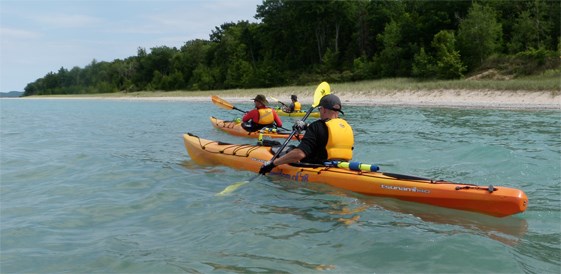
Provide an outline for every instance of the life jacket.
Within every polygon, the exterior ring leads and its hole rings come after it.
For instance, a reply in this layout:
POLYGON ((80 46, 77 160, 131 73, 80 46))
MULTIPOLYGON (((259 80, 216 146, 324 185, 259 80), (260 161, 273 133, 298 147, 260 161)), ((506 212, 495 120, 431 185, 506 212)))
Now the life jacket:
POLYGON ((300 102, 294 102, 294 109, 295 113, 297 111, 301 111, 301 106, 300 102))
POLYGON ((270 108, 260 108, 259 110, 258 108, 259 116, 259 120, 255 123, 262 125, 269 125, 274 123, 274 119, 273 110, 270 108))
POLYGON ((327 154, 328 160, 341 160, 348 161, 352 159, 353 151, 352 153, 354 142, 354 136, 353 131, 350 125, 344 120, 340 118, 335 118, 325 122, 328 130, 328 139, 326 147, 327 154))

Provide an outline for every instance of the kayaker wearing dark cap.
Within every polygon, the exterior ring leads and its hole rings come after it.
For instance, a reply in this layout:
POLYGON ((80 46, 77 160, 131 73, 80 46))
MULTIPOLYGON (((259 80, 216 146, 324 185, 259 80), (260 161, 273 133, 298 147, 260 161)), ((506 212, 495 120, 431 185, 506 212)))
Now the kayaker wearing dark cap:
POLYGON ((291 163, 295 163, 300 161, 306 163, 322 164, 327 161, 337 160, 348 161, 352 159, 352 153, 354 142, 354 135, 351 126, 344 120, 338 117, 339 112, 343 114, 340 98, 332 94, 322 97, 318 106, 320 114, 320 119, 313 122, 307 126, 303 121, 299 121, 293 126, 299 130, 307 130, 300 144, 295 148, 283 156, 271 161, 266 162, 260 169, 259 173, 264 174, 268 173, 276 166, 291 163))
POLYGON ((291 99, 292 103, 287 107, 286 106, 283 110, 288 113, 297 112, 301 111, 301 105, 299 101, 298 103, 298 99, 296 95, 291 95, 291 99))
POLYGON ((261 129, 265 127, 272 127, 270 126, 282 127, 282 121, 279 117, 277 113, 271 108, 267 106, 269 103, 264 95, 258 94, 253 100, 255 104, 255 108, 245 114, 242 119, 242 126, 245 130, 249 132, 253 132, 261 129))

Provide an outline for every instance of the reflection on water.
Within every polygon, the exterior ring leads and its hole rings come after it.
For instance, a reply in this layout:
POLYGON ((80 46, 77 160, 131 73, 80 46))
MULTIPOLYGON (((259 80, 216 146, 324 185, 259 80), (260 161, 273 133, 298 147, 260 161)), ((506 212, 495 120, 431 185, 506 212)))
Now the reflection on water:
POLYGON ((261 207, 270 213, 292 214, 311 221, 331 222, 335 225, 351 225, 360 221, 362 212, 373 208, 386 210, 407 215, 402 217, 399 222, 393 222, 391 226, 413 226, 423 229, 430 229, 434 232, 447 234, 454 233, 469 233, 490 238, 511 246, 518 244, 528 231, 528 225, 525 219, 517 215, 501 218, 470 212, 438 207, 417 203, 382 197, 366 196, 334 188, 321 184, 300 184, 296 186, 291 182, 286 182, 279 179, 273 179, 283 190, 295 193, 306 193, 310 199, 315 195, 328 194, 352 198, 351 203, 346 200, 330 200, 314 199, 322 207, 307 208, 270 206, 265 204, 261 207), (436 229, 431 225, 414 221, 416 220, 436 224, 453 226, 436 229), (461 230, 454 228, 460 226, 461 230))
POLYGON ((233 258, 238 258, 249 259, 253 262, 251 266, 228 265, 209 262, 205 262, 214 268, 214 270, 222 270, 241 273, 261 272, 278 273, 291 273, 287 271, 278 271, 280 270, 269 266, 272 264, 285 264, 298 266, 305 269, 321 271, 335 269, 335 266, 326 264, 318 264, 308 263, 301 260, 292 260, 269 256, 244 253, 229 254, 223 251, 219 256, 226 258, 230 257, 233 258))
MULTIPOLYGON (((460 226, 465 229, 458 232, 462 233, 470 233, 485 236, 509 245, 515 245, 523 238, 527 231, 528 227, 526 220, 517 216, 513 216, 502 218, 498 218, 481 214, 441 208, 401 201, 392 200, 387 198, 381 199, 368 197, 364 200, 366 204, 379 206, 385 209, 410 215, 427 222, 446 225, 460 226)), ((448 233, 448 231, 442 231, 440 232, 448 233)))

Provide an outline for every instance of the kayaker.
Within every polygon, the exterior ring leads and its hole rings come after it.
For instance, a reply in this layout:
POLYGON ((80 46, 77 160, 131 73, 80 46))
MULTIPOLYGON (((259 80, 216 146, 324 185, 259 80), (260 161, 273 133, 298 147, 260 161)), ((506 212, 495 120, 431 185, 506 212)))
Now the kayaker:
POLYGON ((348 161, 352 159, 352 153, 354 142, 354 135, 351 126, 344 120, 339 117, 339 112, 343 114, 341 102, 337 95, 330 94, 323 97, 320 101, 318 107, 320 114, 320 119, 315 121, 307 126, 302 120, 295 123, 294 128, 300 131, 307 130, 300 144, 283 156, 271 161, 266 162, 260 169, 259 174, 265 174, 271 171, 274 167, 279 165, 299 162, 317 164, 323 164, 327 161, 339 160, 344 161, 348 161))
POLYGON ((283 108, 284 112, 288 113, 297 112, 301 111, 301 105, 298 101, 297 95, 291 95, 291 99, 292 103, 288 106, 283 108))
POLYGON ((258 94, 253 100, 255 104, 255 108, 247 112, 242 118, 242 126, 245 130, 249 132, 253 132, 261 129, 265 127, 282 127, 282 121, 279 117, 275 110, 267 106, 269 103, 264 95, 258 94))

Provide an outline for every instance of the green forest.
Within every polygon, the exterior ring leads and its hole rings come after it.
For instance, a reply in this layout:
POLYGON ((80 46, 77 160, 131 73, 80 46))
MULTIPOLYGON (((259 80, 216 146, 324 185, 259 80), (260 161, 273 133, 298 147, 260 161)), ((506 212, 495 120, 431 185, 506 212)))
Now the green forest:
POLYGON ((107 62, 92 61, 85 67, 62 68, 26 85, 24 95, 77 94, 180 90, 189 91, 248 88, 263 88, 291 85, 304 85, 323 81, 344 82, 400 77, 409 77, 417 79, 461 79, 478 72, 493 68, 513 77, 536 74, 560 67, 561 46, 560 35, 561 0, 507 1, 503 0, 471 1, 402 1, 396 0, 328 1, 301 1, 265 0, 257 7, 255 17, 259 23, 244 21, 224 23, 210 32, 208 40, 199 39, 187 41, 179 48, 162 45, 151 49, 138 48, 136 55, 107 62))

